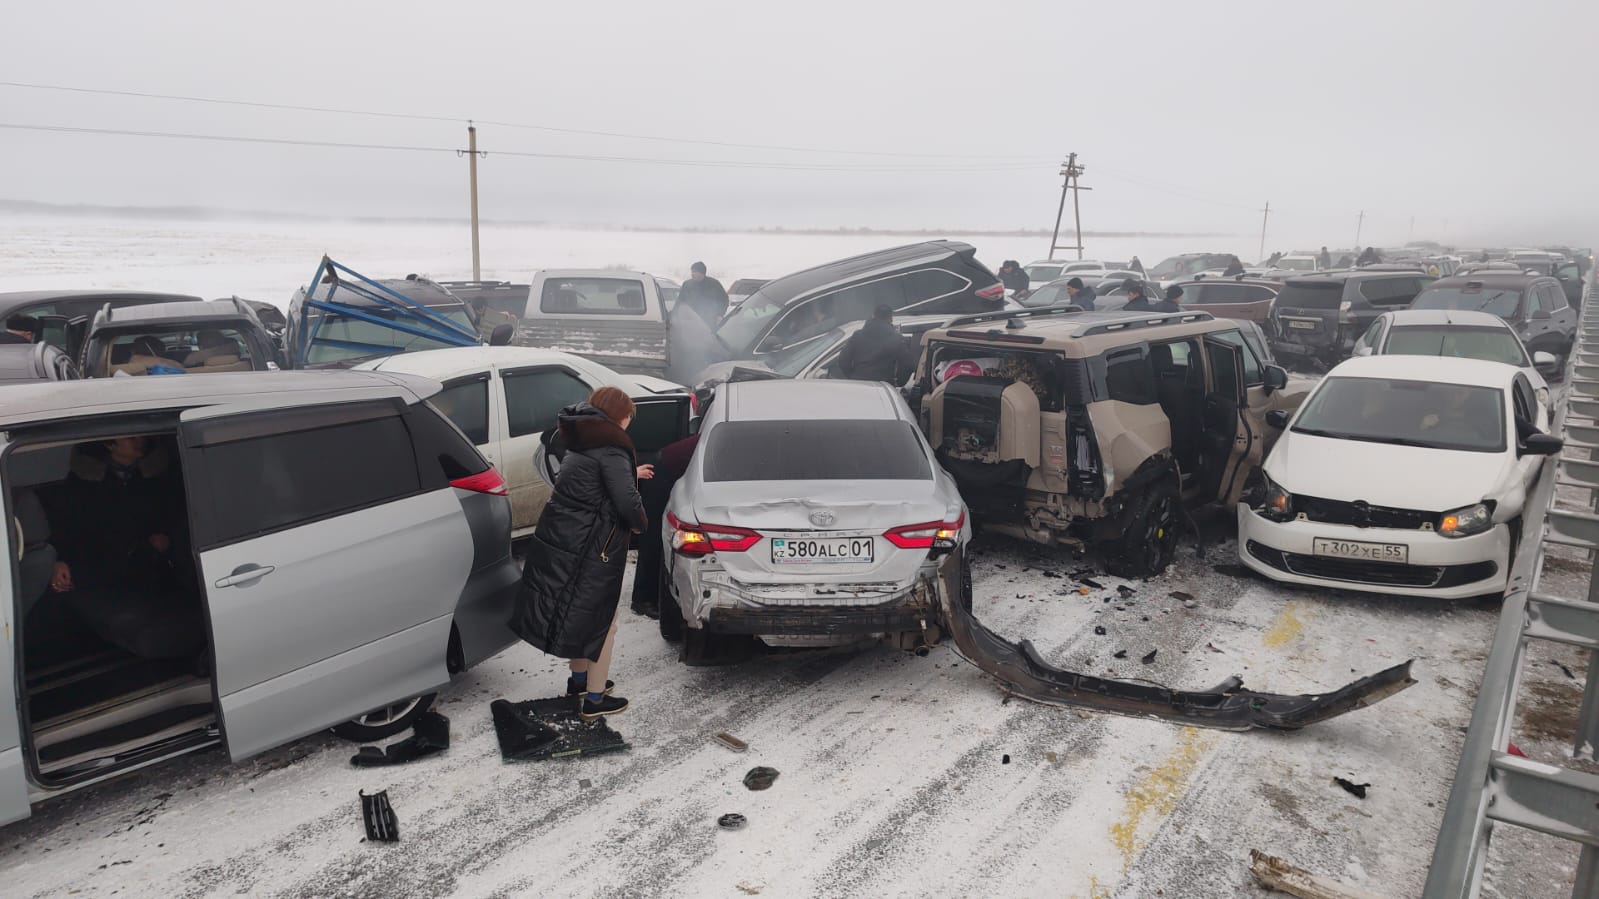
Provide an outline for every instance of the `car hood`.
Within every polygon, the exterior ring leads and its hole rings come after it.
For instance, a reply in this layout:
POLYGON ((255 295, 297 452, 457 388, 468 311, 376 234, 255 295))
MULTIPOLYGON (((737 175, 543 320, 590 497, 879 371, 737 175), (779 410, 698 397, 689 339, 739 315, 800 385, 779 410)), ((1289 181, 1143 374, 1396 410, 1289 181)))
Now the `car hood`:
POLYGON ((1508 477, 1516 459, 1512 453, 1484 453, 1418 448, 1340 439, 1289 432, 1275 445, 1264 467, 1267 475, 1288 492, 1347 502, 1362 501, 1375 505, 1440 513, 1473 504, 1493 494, 1508 477))

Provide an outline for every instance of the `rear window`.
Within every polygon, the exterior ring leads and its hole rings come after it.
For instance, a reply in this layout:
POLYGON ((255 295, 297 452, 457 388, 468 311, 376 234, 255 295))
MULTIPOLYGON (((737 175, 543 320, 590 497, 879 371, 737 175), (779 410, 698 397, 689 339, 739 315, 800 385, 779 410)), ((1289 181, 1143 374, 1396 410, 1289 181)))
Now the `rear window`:
POLYGON ((1509 330, 1502 328, 1481 328, 1418 326, 1405 326, 1393 328, 1384 350, 1387 355, 1403 355, 1444 356, 1479 359, 1523 367, 1529 364, 1519 339, 1509 330))
POLYGON ((726 421, 712 428, 703 447, 703 474, 706 481, 888 480, 929 480, 933 475, 920 435, 909 422, 872 420, 726 421))
POLYGON ((1027 266, 1024 270, 1031 280, 1038 281, 1048 281, 1060 277, 1062 270, 1062 265, 1037 265, 1027 266))
POLYGON ((1186 286, 1184 301, 1208 304, 1245 304, 1269 300, 1273 294, 1268 288, 1223 281, 1217 281, 1186 286), (1196 289, 1200 291, 1200 299, 1196 301, 1188 300, 1186 294, 1196 289))
POLYGON ((1302 284, 1288 283, 1277 295, 1276 306, 1280 309, 1293 309, 1334 310, 1338 308, 1342 299, 1344 284, 1330 281, 1326 283, 1302 284))
POLYGON ((1516 316, 1521 309, 1521 292, 1516 288, 1469 287, 1433 287, 1420 293, 1410 308, 1415 309, 1482 311, 1505 318, 1516 316))
POLYGON ((540 298, 540 311, 547 313, 564 313, 614 315, 644 315, 647 311, 644 291, 639 281, 631 279, 592 278, 551 278, 543 286, 540 298))

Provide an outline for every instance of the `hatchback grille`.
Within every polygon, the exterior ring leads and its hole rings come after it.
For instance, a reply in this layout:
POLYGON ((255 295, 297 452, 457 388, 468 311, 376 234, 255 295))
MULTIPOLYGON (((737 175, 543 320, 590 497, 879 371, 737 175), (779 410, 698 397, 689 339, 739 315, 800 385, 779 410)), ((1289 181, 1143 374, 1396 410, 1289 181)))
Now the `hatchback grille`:
POLYGON ((1420 566, 1349 559, 1339 559, 1289 553, 1283 553, 1285 563, 1291 573, 1312 577, 1377 585, 1416 587, 1428 587, 1436 585, 1442 576, 1443 568, 1438 566, 1420 566))
POLYGON ((1382 528, 1408 530, 1431 529, 1438 516, 1432 512, 1370 505, 1362 502, 1350 502, 1303 496, 1295 496, 1295 511, 1314 522, 1368 528, 1382 528))

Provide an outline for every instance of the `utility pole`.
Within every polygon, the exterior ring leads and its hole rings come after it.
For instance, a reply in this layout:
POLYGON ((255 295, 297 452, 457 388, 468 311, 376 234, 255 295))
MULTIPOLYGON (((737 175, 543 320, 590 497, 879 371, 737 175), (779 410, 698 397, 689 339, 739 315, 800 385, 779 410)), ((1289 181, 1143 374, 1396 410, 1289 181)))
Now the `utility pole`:
POLYGON ((1364 211, 1361 210, 1357 219, 1357 229, 1355 239, 1355 246, 1358 250, 1359 246, 1360 236, 1363 224, 1364 215, 1364 211))
MULTIPOLYGON (((469 137, 469 149, 464 153, 468 156, 469 164, 470 213, 473 280, 481 280, 478 198, 477 175, 477 159, 481 154, 477 149, 476 132, 475 125, 469 121, 468 133, 469 137)), ((461 151, 456 152, 461 156, 461 151)))
POLYGON ((1086 167, 1076 163, 1077 154, 1072 152, 1062 166, 1063 185, 1048 258, 1052 260, 1057 249, 1075 249, 1080 260, 1083 252, 1079 197, 1079 190, 1089 190, 1093 189, 1080 187, 1078 180, 1086 167), (1060 225, 1063 218, 1065 200, 1068 190, 1072 193, 1076 236, 1076 243, 1074 247, 1061 247, 1058 243, 1060 225))
POLYGON ((1265 259, 1264 247, 1266 242, 1267 224, 1270 210, 1269 205, 1269 201, 1267 201, 1263 210, 1262 228, 1259 255, 1257 259, 1261 260, 1265 259))

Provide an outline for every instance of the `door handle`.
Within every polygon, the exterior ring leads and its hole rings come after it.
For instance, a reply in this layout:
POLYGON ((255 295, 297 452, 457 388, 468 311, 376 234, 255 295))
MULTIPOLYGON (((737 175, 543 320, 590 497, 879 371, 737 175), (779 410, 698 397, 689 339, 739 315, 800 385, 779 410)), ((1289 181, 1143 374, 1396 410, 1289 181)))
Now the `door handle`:
POLYGON ((223 588, 250 584, 271 573, 275 570, 275 566, 262 566, 251 564, 247 564, 235 568, 231 574, 216 581, 213 585, 218 588, 223 588))

